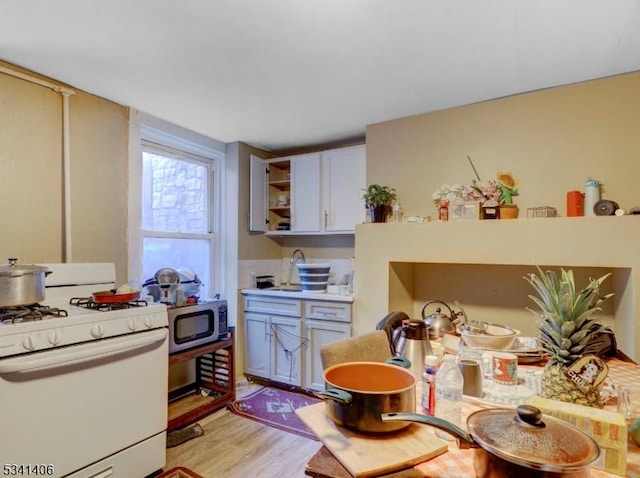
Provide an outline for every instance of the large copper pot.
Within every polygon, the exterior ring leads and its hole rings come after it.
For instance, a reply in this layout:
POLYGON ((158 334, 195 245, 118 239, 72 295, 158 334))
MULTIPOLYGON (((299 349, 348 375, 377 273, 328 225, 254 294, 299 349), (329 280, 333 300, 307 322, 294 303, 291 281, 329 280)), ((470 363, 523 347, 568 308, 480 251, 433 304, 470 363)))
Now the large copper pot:
POLYGON ((327 414, 337 425, 359 431, 377 433, 399 430, 408 427, 410 422, 383 422, 381 418, 382 414, 396 412, 415 412, 415 377, 405 367, 410 366, 410 362, 402 357, 393 357, 387 363, 373 362, 351 362, 334 365, 323 371, 327 389, 315 395, 325 400, 327 414))

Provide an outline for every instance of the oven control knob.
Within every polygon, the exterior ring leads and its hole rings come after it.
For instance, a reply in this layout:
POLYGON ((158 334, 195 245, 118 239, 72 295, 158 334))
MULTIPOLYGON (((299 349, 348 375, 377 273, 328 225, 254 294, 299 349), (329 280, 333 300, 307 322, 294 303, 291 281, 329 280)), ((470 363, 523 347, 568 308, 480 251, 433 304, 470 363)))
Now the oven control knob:
POLYGON ((37 342, 36 338, 31 335, 27 335, 23 341, 23 347, 27 350, 32 351, 36 349, 37 342))
POLYGON ((138 328, 138 322, 136 318, 130 318, 128 321, 128 328, 133 332, 135 332, 138 328))
POLYGON ((104 337, 104 327, 100 324, 96 324, 91 328, 90 332, 93 337, 97 339, 100 338, 104 337))
POLYGON ((51 345, 56 346, 60 344, 62 340, 62 333, 58 330, 54 330, 50 332, 48 336, 48 340, 51 345))
POLYGON ((144 323, 147 328, 152 328, 154 324, 153 323, 153 317, 151 316, 146 316, 144 319, 144 323))

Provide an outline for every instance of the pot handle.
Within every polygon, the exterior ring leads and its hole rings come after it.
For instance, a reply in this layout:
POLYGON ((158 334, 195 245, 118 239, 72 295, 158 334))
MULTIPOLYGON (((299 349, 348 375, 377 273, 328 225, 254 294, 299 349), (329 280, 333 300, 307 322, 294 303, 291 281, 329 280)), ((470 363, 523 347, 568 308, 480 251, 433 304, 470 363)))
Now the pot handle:
POLYGON ((348 392, 344 390, 340 389, 328 389, 324 391, 315 392, 315 396, 323 400, 328 399, 336 402, 343 405, 349 405, 352 401, 352 395, 348 392))
POLYGON ((411 366, 411 361, 408 359, 402 356, 393 356, 395 357, 391 357, 385 361, 385 363, 402 367, 402 368, 409 369, 411 366))
POLYGON ((456 438, 460 449, 477 448, 479 447, 472 437, 472 436, 459 427, 448 421, 435 417, 421 414, 405 412, 400 412, 398 413, 385 413, 381 414, 381 419, 383 422, 392 421, 407 421, 420 423, 433 426, 450 434, 456 438))
POLYGON ((425 315, 425 311, 427 307, 428 306, 432 304, 441 304, 445 306, 449 311, 449 316, 452 320, 456 318, 455 317, 453 312, 451 308, 445 302, 438 300, 434 300, 426 303, 423 307, 421 311, 421 315, 424 321, 428 318, 425 315))

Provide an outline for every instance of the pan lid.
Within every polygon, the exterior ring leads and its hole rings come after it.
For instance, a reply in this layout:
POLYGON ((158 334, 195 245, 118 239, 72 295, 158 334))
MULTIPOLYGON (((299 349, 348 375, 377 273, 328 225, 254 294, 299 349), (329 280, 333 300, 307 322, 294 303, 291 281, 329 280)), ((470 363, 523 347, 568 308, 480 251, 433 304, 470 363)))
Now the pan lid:
POLYGON ((539 409, 530 405, 519 405, 516 410, 500 408, 480 410, 469 415, 467 422, 469 432, 477 443, 487 451, 508 461, 525 467, 552 472, 576 471, 587 467, 599 457, 600 451, 598 444, 589 436, 571 424, 541 413, 539 409))
POLYGON ((0 266, 0 276, 5 277, 17 277, 27 275, 39 274, 48 272, 48 269, 46 267, 34 265, 25 265, 17 264, 18 259, 14 258, 8 258, 8 265, 0 266))

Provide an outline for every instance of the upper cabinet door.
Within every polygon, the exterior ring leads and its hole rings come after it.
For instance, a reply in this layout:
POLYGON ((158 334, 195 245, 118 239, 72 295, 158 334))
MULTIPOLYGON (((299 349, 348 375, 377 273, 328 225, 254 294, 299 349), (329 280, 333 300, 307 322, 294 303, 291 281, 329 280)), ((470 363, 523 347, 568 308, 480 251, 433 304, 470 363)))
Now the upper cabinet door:
POLYGON ((253 232, 264 232, 268 231, 267 212, 268 196, 267 169, 267 162, 261 158, 251 154, 250 159, 250 198, 249 221, 249 230, 253 232))
POLYGON ((365 215, 364 202, 362 198, 362 191, 365 187, 366 177, 366 150, 365 145, 355 146, 322 152, 323 188, 324 230, 328 232, 355 232, 355 225, 364 222, 365 215))
POLYGON ((321 212, 320 167, 320 153, 312 153, 291 157, 291 231, 300 232, 322 232, 321 212))

